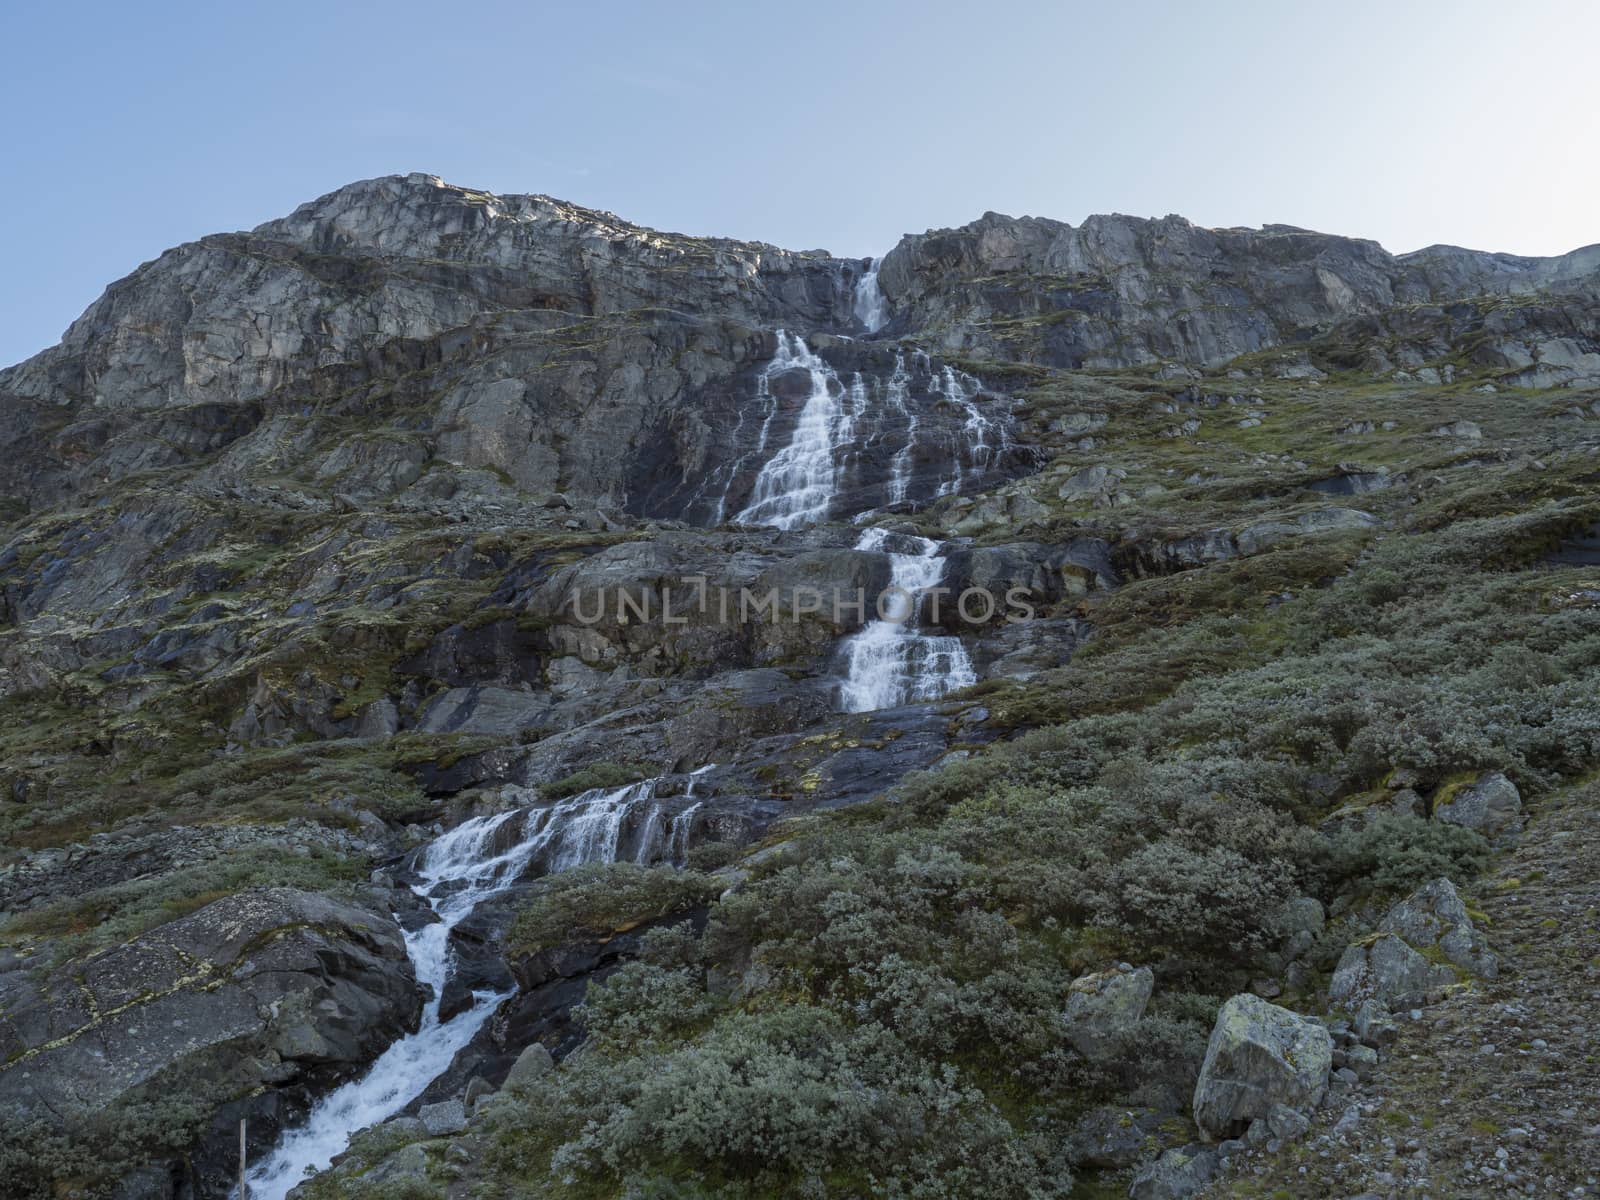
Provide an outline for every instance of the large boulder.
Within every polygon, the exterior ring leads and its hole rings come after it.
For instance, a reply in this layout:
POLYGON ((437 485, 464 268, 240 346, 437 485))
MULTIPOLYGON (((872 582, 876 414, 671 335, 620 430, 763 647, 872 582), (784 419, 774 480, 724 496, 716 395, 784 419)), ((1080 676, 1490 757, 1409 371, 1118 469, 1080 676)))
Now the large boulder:
POLYGON ((526 1090, 554 1068, 553 1056, 543 1044, 535 1042, 524 1049, 512 1065, 504 1080, 503 1089, 511 1094, 526 1090))
POLYGON ((1143 1015, 1153 990, 1154 975, 1149 967, 1133 968, 1125 963, 1116 967, 1077 978, 1070 985, 1064 1013, 1068 1039, 1079 1052, 1091 1060, 1102 1059, 1116 1052, 1124 1036, 1133 1030, 1143 1015))
POLYGON ((1473 923, 1465 904, 1448 878, 1438 878, 1420 888, 1394 906, 1382 920, 1375 935, 1349 946, 1339 961, 1328 989, 1331 1003, 1357 1011, 1368 1007, 1372 1012, 1424 1003, 1427 995, 1457 982, 1457 968, 1490 979, 1498 974, 1498 961, 1473 923))
POLYGON ((1502 844, 1515 837, 1523 828, 1523 813, 1520 793, 1515 784, 1499 771, 1482 772, 1472 783, 1453 788, 1447 786, 1433 799, 1433 819, 1477 831, 1493 844, 1502 844))
POLYGON ((1436 946, 1441 955, 1462 969, 1491 980, 1497 976, 1499 963, 1472 921, 1466 905, 1449 879, 1439 878, 1428 883, 1394 906, 1380 924, 1380 931, 1401 936, 1411 947, 1423 950, 1436 946))
POLYGON ((458 1098, 420 1106, 418 1116, 428 1136, 439 1137, 462 1132, 467 1127, 467 1117, 464 1102, 458 1098))
POLYGON ((1429 992, 1437 991, 1455 982, 1455 973, 1447 966, 1431 962, 1401 938, 1391 933, 1384 933, 1349 946, 1341 957, 1329 985, 1329 1000, 1333 1005, 1354 1010, 1371 1003, 1382 1009, 1412 1006, 1422 1003, 1429 992))
POLYGON ((1169 1149, 1134 1175, 1128 1194, 1131 1200, 1184 1200, 1197 1195, 1216 1177, 1220 1162, 1217 1152, 1198 1145, 1169 1149))
POLYGON ((1193 1096, 1194 1120, 1207 1138, 1235 1137, 1255 1119, 1266 1116, 1277 1103, 1296 1108, 1317 1104, 1327 1087, 1332 1060, 1332 1040, 1324 1026, 1251 994, 1238 994, 1226 1002, 1218 1013, 1193 1096))

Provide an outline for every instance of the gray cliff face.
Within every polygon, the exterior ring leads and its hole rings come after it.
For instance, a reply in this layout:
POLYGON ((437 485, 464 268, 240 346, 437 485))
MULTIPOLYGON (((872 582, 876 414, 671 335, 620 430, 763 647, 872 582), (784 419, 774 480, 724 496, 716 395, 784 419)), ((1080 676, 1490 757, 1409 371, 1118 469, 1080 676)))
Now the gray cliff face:
MULTIPOLYGON (((962 425, 928 381, 944 364, 914 357, 908 395, 886 407, 894 356, 836 336, 863 334, 853 299, 863 263, 758 244, 661 233, 542 196, 493 196, 416 174, 354 183, 248 233, 215 235, 170 251, 110 287, 53 348, 0 374, 0 430, 18 453, 0 467, 0 484, 14 506, 52 504, 128 475, 215 459, 212 474, 228 480, 291 471, 363 502, 404 491, 436 460, 500 472, 521 490, 571 492, 645 514, 708 522, 739 510, 753 481, 755 424, 746 424, 778 329, 814 341, 847 390, 858 372, 873 395, 868 457, 891 458, 914 420, 924 436, 904 462, 923 474, 904 497, 926 501, 940 486, 926 468, 962 425), (347 431, 376 412, 393 418, 381 441, 347 431)), ((1594 311, 1600 247, 1540 260, 1435 247, 1396 259, 1374 243, 1274 225, 1258 230, 1199 228, 1180 218, 1091 217, 1081 225, 989 214, 968 226, 906 237, 884 260, 878 277, 890 322, 877 339, 908 338, 929 353, 1070 367, 1117 367, 1157 361, 1209 365, 1340 329, 1375 338, 1362 324, 1404 318, 1414 307, 1554 291, 1571 299, 1551 320, 1514 307, 1479 313, 1478 357, 1524 369, 1519 386, 1551 386, 1600 373, 1594 311)), ((1433 329, 1416 344, 1388 349, 1395 367, 1461 348, 1470 331, 1433 329)), ((790 428, 804 396, 778 391, 777 437, 790 428)), ((858 498, 887 473, 881 460, 853 469, 858 498)), ((995 479, 1026 466, 1015 454, 990 466, 995 479)))
MULTIPOLYGON (((0 374, 1 429, 34 459, 26 472, 0 471, 8 494, 48 501, 127 473, 178 465, 256 433, 234 452, 262 461, 306 450, 288 425, 311 408, 384 399, 427 406, 410 423, 424 458, 436 449, 465 463, 507 470, 521 485, 553 491, 581 480, 591 496, 621 489, 613 412, 589 404, 593 395, 625 397, 624 429, 649 425, 656 405, 694 403, 700 390, 726 388, 759 348, 762 329, 848 328, 855 264, 763 245, 663 234, 543 197, 495 197, 415 174, 353 184, 247 234, 216 235, 173 249, 113 286, 68 329, 60 345, 0 374), (555 464, 530 427, 561 423, 579 442, 567 463, 555 464), (574 406, 602 428, 603 452, 583 441, 574 406), (603 459, 614 469, 597 479, 592 468, 603 459)), ((320 437, 321 475, 354 475, 356 490, 372 493, 416 478, 418 444, 343 449, 320 437)))
POLYGON ((432 176, 412 175, 354 183, 246 234, 216 235, 173 249, 113 286, 66 332, 61 345, 0 376, 0 388, 17 396, 115 410, 254 401, 301 382, 317 367, 352 362, 389 341, 424 341, 513 310, 582 317, 657 307, 809 328, 840 323, 849 306, 849 282, 823 254, 796 254, 768 246, 657 233, 600 213, 537 196, 498 197, 448 185, 432 176))
POLYGON ((967 226, 906 237, 883 261, 879 280, 894 316, 891 332, 917 330, 945 351, 1009 357, 1033 344, 1032 359, 1062 367, 1117 367, 1162 360, 1210 365, 1282 344, 1302 333, 1400 306, 1556 290, 1592 293, 1600 281, 1600 247, 1589 247, 1558 258, 1536 260, 1435 246, 1397 259, 1371 241, 1336 237, 1287 226, 1246 229, 1204 229, 1173 215, 1155 221, 1125 216, 1093 216, 1077 227, 1052 220, 989 214, 967 226))
MULTIPOLYGON (((760 371, 773 356, 776 332, 856 331, 851 295, 861 264, 754 244, 662 234, 542 197, 495 197, 410 175, 351 185, 247 234, 213 236, 169 252, 113 286, 69 329, 61 345, 0 374, 4 429, 31 461, 0 470, 14 502, 47 503, 138 471, 175 466, 226 449, 209 474, 227 480, 291 469, 364 501, 392 495, 415 482, 431 459, 498 472, 525 492, 569 492, 652 515, 711 521, 740 511, 760 464, 756 437, 789 438, 806 393, 782 382, 760 400, 760 371), (388 438, 339 438, 324 423, 371 413, 376 406, 398 418, 388 438), (741 422, 766 401, 773 410, 741 422)), ((871 453, 886 461, 847 467, 847 486, 860 500, 887 474, 887 459, 905 450, 906 500, 927 500, 944 481, 936 476, 966 418, 936 386, 943 364, 915 355, 897 397, 887 395, 895 372, 893 353, 863 351, 844 338, 823 352, 837 367, 840 394, 862 376, 873 414, 898 425, 872 439, 871 453)), ((968 466, 995 478, 1022 465, 1016 454, 997 449, 992 461, 968 466)))

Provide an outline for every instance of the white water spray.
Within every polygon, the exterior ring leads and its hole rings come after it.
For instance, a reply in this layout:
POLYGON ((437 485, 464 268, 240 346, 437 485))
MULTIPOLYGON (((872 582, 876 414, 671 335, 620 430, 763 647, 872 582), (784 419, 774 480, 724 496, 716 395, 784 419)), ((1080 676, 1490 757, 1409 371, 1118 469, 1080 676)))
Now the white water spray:
MULTIPOLYGON (((863 712, 938 698, 976 683, 976 673, 959 637, 926 634, 917 627, 921 595, 938 586, 945 569, 944 560, 936 556, 940 544, 930 539, 915 538, 921 552, 914 555, 891 553, 891 589, 899 589, 883 607, 885 617, 872 621, 850 638, 845 647, 846 677, 840 692, 841 707, 848 712, 863 712)), ((881 551, 888 535, 881 527, 866 530, 856 544, 858 550, 881 551)))
MULTIPOLYGON (((969 477, 980 478, 994 460, 997 448, 990 443, 996 426, 980 409, 973 393, 966 386, 966 379, 946 364, 936 377, 938 384, 937 390, 947 400, 959 406, 965 412, 965 421, 962 429, 967 459, 972 465, 966 468, 959 453, 953 459, 954 475, 940 483, 936 496, 942 496, 957 493, 969 477)), ((1006 437, 1003 426, 1000 431, 1002 445, 1006 437)))
MULTIPOLYGON (((755 401, 747 413, 761 422, 754 449, 710 473, 699 494, 721 486, 712 520, 720 524, 727 514, 729 493, 750 459, 763 460, 745 507, 730 518, 735 522, 795 530, 830 518, 846 478, 858 492, 863 482, 852 475, 889 458, 881 495, 888 506, 909 503, 918 476, 936 464, 945 464, 929 482, 933 498, 955 494, 983 480, 1011 447, 1007 425, 989 416, 979 402, 981 382, 949 365, 936 366, 924 350, 896 351, 889 376, 854 372, 847 383, 800 337, 778 329, 776 353, 757 376, 755 401), (786 445, 770 451, 776 422, 783 406, 773 392, 773 379, 789 371, 804 371, 809 387, 786 445), (926 399, 944 407, 946 419, 928 419, 927 404, 912 399, 924 387, 926 399)), ((747 412, 741 412, 738 429, 744 428, 747 412)))
MULTIPOLYGON (((848 409, 840 403, 839 395, 844 389, 832 368, 807 347, 803 339, 778 330, 778 352, 764 370, 759 389, 769 395, 769 381, 776 373, 796 369, 807 371, 811 387, 790 441, 764 464, 756 480, 749 504, 732 519, 736 522, 788 529, 826 520, 837 486, 835 448, 853 424, 856 397, 848 409)), ((769 415, 761 434, 764 447, 771 419, 769 415)))
POLYGON ((876 332, 886 324, 888 317, 885 300, 879 286, 878 277, 882 259, 869 259, 867 269, 855 285, 853 312, 870 333, 876 332))
POLYGON ((910 375, 906 367, 903 353, 897 351, 894 369, 886 385, 886 402, 906 419, 905 443, 892 459, 887 492, 890 504, 897 504, 906 501, 910 485, 913 461, 912 457, 917 435, 918 421, 916 413, 909 403, 909 391, 910 375))

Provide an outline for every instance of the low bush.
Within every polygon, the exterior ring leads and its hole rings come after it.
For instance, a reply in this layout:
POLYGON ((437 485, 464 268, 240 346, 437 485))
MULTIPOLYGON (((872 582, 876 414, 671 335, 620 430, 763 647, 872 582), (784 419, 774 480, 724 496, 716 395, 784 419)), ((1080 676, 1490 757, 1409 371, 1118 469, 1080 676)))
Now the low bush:
POLYGON ((1406 815, 1384 814, 1363 829, 1342 831, 1332 841, 1329 870, 1334 884, 1358 891, 1406 893, 1429 881, 1444 876, 1460 883, 1479 874, 1489 862, 1489 845, 1481 835, 1463 827, 1406 815))
POLYGON ((496 1111, 492 1166, 543 1195, 587 1195, 597 1184, 605 1195, 738 1198, 861 1194, 958 1199, 1003 1196, 1027 1200, 1058 1200, 1071 1194, 1071 1171, 1059 1148, 1019 1130, 957 1074, 914 1053, 891 1031, 879 1025, 856 1025, 814 1005, 798 1004, 765 1013, 733 1013, 691 1044, 617 1059, 586 1052, 543 1079, 513 1112, 496 1111))
POLYGON ((624 862, 584 866, 540 880, 516 916, 507 935, 508 953, 522 956, 567 943, 599 937, 652 920, 704 906, 726 885, 699 872, 662 866, 649 867, 624 862))
POLYGON ((641 765, 610 762, 597 762, 586 766, 565 777, 541 786, 540 791, 545 798, 552 800, 563 799, 596 788, 614 789, 638 782, 652 773, 641 765))

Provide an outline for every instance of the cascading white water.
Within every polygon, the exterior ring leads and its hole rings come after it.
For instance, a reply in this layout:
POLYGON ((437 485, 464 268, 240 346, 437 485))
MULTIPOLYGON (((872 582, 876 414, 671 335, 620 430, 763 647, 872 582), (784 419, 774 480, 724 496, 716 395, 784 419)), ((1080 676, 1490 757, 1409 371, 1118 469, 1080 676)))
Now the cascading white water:
MULTIPOLYGON (((529 811, 526 818, 531 840, 536 844, 534 853, 549 874, 588 863, 618 861, 625 824, 638 809, 654 800, 657 781, 653 779, 615 789, 593 789, 546 808, 529 811)), ((651 814, 647 811, 633 859, 646 862, 660 839, 651 837, 651 814)))
POLYGON ((316 1103, 303 1127, 287 1132, 272 1153, 248 1173, 250 1200, 279 1200, 303 1179, 307 1170, 321 1170, 347 1146, 353 1133, 396 1114, 448 1067, 454 1057, 478 1031, 503 997, 491 992, 474 993, 473 1006, 446 1021, 440 1021, 440 1007, 449 972, 449 934, 478 904, 515 883, 537 847, 526 838, 497 853, 492 851, 504 827, 517 816, 510 812, 470 820, 432 842, 417 865, 421 880, 414 888, 440 919, 403 935, 418 982, 433 988, 418 1030, 392 1043, 361 1078, 345 1084, 316 1103))
POLYGON ((954 477, 942 481, 935 495, 942 496, 957 493, 969 475, 981 476, 990 464, 996 449, 988 440, 996 426, 982 411, 960 377, 949 365, 945 365, 939 375, 939 390, 945 398, 961 407, 966 415, 963 432, 971 468, 964 468, 959 457, 954 461, 954 477))
POLYGON ((727 514, 729 493, 751 459, 763 460, 745 506, 732 517, 733 522, 793 529, 828 520, 847 478, 859 489, 863 464, 882 464, 884 443, 893 448, 882 490, 886 504, 899 505, 911 500, 914 481, 934 462, 948 464, 931 482, 933 498, 956 494, 998 465, 1011 443, 1005 422, 992 419, 978 403, 982 383, 948 365, 936 366, 924 350, 896 351, 893 370, 887 377, 855 372, 846 386, 834 369, 797 336, 778 329, 776 354, 758 375, 754 406, 740 414, 734 440, 752 412, 760 412, 760 431, 754 449, 709 473, 695 495, 720 491, 712 522, 720 524, 727 514), (805 371, 810 387, 787 444, 769 453, 773 427, 782 408, 771 382, 784 371, 805 371), (912 397, 917 387, 925 387, 927 397, 960 411, 962 424, 956 429, 949 420, 926 421, 912 397))
POLYGON ((870 332, 876 332, 887 323, 886 305, 878 280, 882 259, 870 259, 866 270, 855 286, 853 310, 855 315, 870 332))
POLYGON ((886 402, 906 418, 905 443, 891 461, 890 474, 887 490, 889 502, 896 505, 906 500, 911 480, 912 454, 916 440, 918 423, 917 416, 909 403, 909 388, 910 376, 905 364, 904 355, 897 350, 894 369, 886 385, 886 402))
POLYGON ((520 808, 470 820, 431 842, 418 863, 416 891, 440 919, 403 936, 418 982, 433 989, 417 1031, 395 1041, 361 1077, 340 1087, 315 1104, 304 1125, 286 1133, 271 1154, 247 1174, 250 1200, 280 1200, 311 1171, 325 1169, 356 1132, 397 1114, 448 1068, 455 1055, 470 1042, 505 996, 491 992, 475 992, 471 1008, 441 1022, 441 1003, 450 972, 449 932, 484 901, 513 886, 537 865, 546 875, 590 862, 616 861, 627 824, 645 805, 651 805, 630 857, 645 863, 662 854, 679 859, 687 848, 693 808, 679 814, 668 829, 662 828, 656 801, 657 778, 620 788, 591 790, 549 806, 520 808))
MULTIPOLYGON (((735 522, 789 529, 826 519, 836 488, 835 447, 838 443, 841 425, 849 420, 849 412, 839 403, 840 381, 830 366, 808 348, 803 339, 778 330, 778 352, 763 372, 764 382, 783 370, 800 369, 809 373, 810 390, 789 443, 766 461, 757 478, 749 504, 733 518, 735 522)), ((764 425, 762 436, 764 442, 768 431, 764 425)))
MULTIPOLYGON (((846 677, 840 692, 841 708, 848 712, 864 712, 913 702, 933 700, 976 683, 976 673, 959 637, 926 634, 917 627, 921 595, 938 585, 944 574, 945 562, 937 556, 940 544, 930 539, 914 538, 921 552, 915 555, 891 553, 891 589, 897 589, 883 605, 884 617, 871 621, 848 640, 845 647, 846 677)), ((856 544, 858 550, 881 551, 888 536, 880 527, 866 530, 856 544)))
MULTIPOLYGON (((672 860, 681 863, 687 857, 688 841, 693 829, 694 818, 703 805, 698 801, 681 810, 672 820, 667 844, 672 860)), ((698 777, 714 769, 715 764, 708 764, 691 772, 684 790, 685 799, 696 795, 698 777)))

